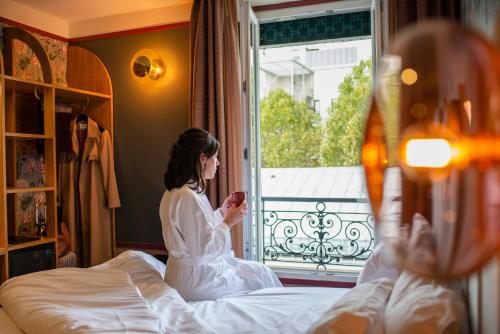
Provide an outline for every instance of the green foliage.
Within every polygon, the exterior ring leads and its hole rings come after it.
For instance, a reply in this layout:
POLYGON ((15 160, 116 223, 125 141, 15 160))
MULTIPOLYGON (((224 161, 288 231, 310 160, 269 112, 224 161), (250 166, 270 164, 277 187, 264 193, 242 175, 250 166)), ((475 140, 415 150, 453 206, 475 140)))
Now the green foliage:
POLYGON ((299 102, 280 88, 270 92, 268 96, 261 100, 261 139, 262 167, 306 167, 329 166, 349 166, 360 165, 360 155, 366 117, 366 110, 371 87, 371 61, 362 61, 352 69, 352 73, 346 76, 339 87, 339 96, 332 104, 328 111, 329 118, 322 127, 320 115, 308 108, 305 102, 299 102))
POLYGON ((268 96, 261 100, 261 111, 260 109, 262 167, 314 167, 318 166, 320 161, 321 131, 321 120, 319 115, 314 111, 308 108, 305 102, 297 102, 293 97, 286 93, 283 89, 279 88, 269 93, 268 96))
POLYGON ((349 166, 360 165, 360 161, 361 145, 363 140, 364 128, 368 99, 371 89, 371 60, 361 62, 353 68, 352 73, 346 76, 339 87, 339 96, 332 104, 328 111, 329 118, 326 123, 326 136, 323 141, 321 147, 321 164, 324 166, 349 166))

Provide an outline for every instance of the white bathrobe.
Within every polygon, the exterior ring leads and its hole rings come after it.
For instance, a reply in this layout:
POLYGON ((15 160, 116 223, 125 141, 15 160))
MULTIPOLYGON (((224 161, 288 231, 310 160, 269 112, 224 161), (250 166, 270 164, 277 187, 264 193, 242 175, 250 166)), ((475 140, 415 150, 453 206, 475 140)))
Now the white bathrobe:
POLYGON ((254 261, 247 261, 235 258, 231 246, 230 228, 224 222, 219 209, 214 212, 205 194, 198 194, 187 186, 164 192, 159 208, 164 241, 169 254, 166 271, 165 279, 168 284, 177 289, 183 298, 188 301, 216 299, 224 296, 242 294, 262 288, 282 286, 274 272, 264 265, 254 261))

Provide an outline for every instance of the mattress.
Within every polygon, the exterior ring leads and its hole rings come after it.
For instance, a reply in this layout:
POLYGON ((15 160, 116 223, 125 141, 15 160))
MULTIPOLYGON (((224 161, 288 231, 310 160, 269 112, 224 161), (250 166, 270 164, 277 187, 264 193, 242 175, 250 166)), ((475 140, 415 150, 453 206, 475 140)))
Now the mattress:
MULTIPOLYGON (((294 334, 305 333, 314 321, 318 320, 322 313, 346 293, 349 289, 336 288, 292 287, 273 288, 256 291, 247 295, 227 298, 214 301, 193 302, 189 304, 195 308, 195 314, 202 319, 219 334, 242 334, 287 333, 294 334)), ((22 333, 4 309, 0 308, 0 334, 18 334, 22 333)))

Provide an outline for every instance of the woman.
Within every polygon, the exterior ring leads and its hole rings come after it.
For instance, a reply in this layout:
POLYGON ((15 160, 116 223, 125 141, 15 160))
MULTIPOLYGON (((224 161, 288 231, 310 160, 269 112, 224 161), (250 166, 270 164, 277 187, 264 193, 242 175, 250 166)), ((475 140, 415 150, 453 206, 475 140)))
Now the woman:
POLYGON ((217 156, 220 143, 205 130, 194 128, 186 130, 171 148, 170 158, 164 180, 167 189, 162 198, 159 211, 162 224, 163 236, 169 255, 165 278, 166 282, 177 290, 186 301, 216 299, 224 296, 240 294, 263 288, 282 286, 274 273, 267 267, 257 262, 237 259, 231 249, 230 227, 242 222, 247 209, 246 199, 238 206, 232 202, 230 196, 224 200, 222 207, 214 211, 204 193, 208 180, 213 178, 219 164, 217 156))

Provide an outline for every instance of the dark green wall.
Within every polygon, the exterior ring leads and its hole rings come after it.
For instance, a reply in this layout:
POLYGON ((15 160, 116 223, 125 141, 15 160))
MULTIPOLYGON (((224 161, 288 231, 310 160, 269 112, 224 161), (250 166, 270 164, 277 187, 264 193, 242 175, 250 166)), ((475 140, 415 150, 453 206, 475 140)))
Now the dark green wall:
POLYGON ((115 142, 115 166, 122 207, 116 211, 116 240, 142 243, 163 243, 158 208, 164 189, 163 180, 168 149, 182 131, 188 127, 189 113, 189 28, 176 29, 82 42, 74 44, 92 51, 102 60, 109 72, 113 86, 115 142), (135 53, 142 49, 152 49, 160 54, 166 66, 166 75, 158 82, 145 83, 133 77, 130 71, 130 62, 135 53))

